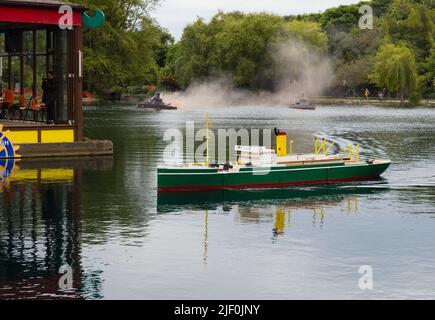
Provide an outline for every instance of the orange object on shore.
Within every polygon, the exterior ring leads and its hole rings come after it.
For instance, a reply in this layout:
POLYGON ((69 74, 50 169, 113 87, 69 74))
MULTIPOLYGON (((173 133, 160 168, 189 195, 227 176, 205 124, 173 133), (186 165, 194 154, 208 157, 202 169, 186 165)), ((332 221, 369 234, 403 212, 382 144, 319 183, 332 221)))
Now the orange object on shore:
POLYGON ((5 90, 4 98, 4 102, 10 104, 16 103, 15 102, 15 95, 13 90, 5 90))
POLYGON ((150 84, 148 85, 144 85, 143 87, 148 90, 152 92, 156 90, 158 88, 154 85, 150 84))
POLYGON ((93 94, 92 93, 88 91, 84 91, 83 94, 83 98, 93 98, 93 94))
POLYGON ((26 106, 26 97, 23 95, 21 95, 19 99, 19 108, 22 110, 24 110, 26 106))
POLYGON ((35 111, 39 111, 44 108, 45 108, 46 105, 40 100, 40 97, 32 97, 32 98, 30 106, 30 110, 35 111))

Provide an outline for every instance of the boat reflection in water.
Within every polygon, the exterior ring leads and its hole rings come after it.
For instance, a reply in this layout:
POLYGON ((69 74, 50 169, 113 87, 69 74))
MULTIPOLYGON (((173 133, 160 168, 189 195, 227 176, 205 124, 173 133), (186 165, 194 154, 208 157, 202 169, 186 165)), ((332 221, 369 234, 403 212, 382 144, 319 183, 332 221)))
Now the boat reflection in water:
POLYGON ((93 296, 99 297, 98 275, 84 274, 81 264, 81 194, 83 174, 85 170, 103 170, 112 168, 112 158, 103 157, 85 160, 58 159, 54 161, 38 160, 26 160, 18 161, 0 159, 0 299, 50 298, 73 299, 81 298, 80 293, 86 286, 93 296), (71 273, 63 277, 68 267, 71 273))
POLYGON ((359 202, 366 196, 387 192, 389 188, 379 179, 377 184, 364 184, 328 185, 315 187, 284 189, 252 190, 227 190, 207 192, 162 194, 158 195, 158 213, 163 214, 178 212, 205 213, 205 224, 208 230, 208 218, 214 212, 233 214, 237 217, 241 223, 270 223, 273 237, 276 238, 285 233, 285 229, 292 226, 292 216, 299 214, 305 214, 311 219, 313 226, 323 227, 329 211, 337 211, 337 209, 346 213, 354 213, 358 211, 359 202))
POLYGON ((354 195, 367 195, 383 191, 389 187, 383 185, 383 179, 381 177, 376 181, 371 181, 369 185, 363 183, 326 185, 322 186, 266 189, 235 190, 231 189, 218 190, 214 191, 174 193, 158 193, 158 213, 170 212, 176 210, 184 210, 179 206, 185 206, 193 208, 212 208, 219 204, 226 204, 239 203, 254 204, 258 202, 275 204, 277 201, 295 205, 295 206, 304 207, 320 201, 323 203, 336 203, 346 197, 354 195))

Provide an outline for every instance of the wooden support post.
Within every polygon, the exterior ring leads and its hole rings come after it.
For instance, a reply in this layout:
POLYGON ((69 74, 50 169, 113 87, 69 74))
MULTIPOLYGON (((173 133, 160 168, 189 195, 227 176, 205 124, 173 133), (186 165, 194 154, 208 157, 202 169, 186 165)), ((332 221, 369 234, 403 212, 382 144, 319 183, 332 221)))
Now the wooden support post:
POLYGON ((75 123, 77 128, 76 133, 76 141, 83 141, 83 112, 82 107, 83 85, 83 36, 81 27, 75 27, 74 30, 75 45, 74 46, 74 56, 73 61, 75 61, 75 75, 74 79, 75 83, 74 87, 75 93, 74 103, 75 105, 74 111, 75 113, 75 123))
POLYGON ((33 46, 32 55, 32 96, 35 97, 37 96, 37 63, 36 58, 37 60, 36 54, 37 38, 36 40, 37 34, 36 30, 33 30, 32 33, 32 48, 33 46))
POLYGON ((12 88, 12 57, 10 53, 8 53, 8 89, 11 90, 12 88))
POLYGON ((209 165, 209 114, 207 111, 206 116, 206 167, 210 166, 209 165))

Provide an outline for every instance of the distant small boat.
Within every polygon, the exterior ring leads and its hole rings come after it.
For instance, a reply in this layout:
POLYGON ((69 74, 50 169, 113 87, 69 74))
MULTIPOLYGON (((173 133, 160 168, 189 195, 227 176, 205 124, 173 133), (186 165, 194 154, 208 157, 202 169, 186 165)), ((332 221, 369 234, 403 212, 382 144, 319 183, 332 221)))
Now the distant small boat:
POLYGON ((312 104, 308 101, 304 99, 302 99, 300 100, 294 104, 292 104, 288 107, 295 109, 310 110, 315 110, 316 108, 316 106, 312 104))
POLYGON ((142 102, 137 105, 138 108, 150 109, 165 110, 177 110, 177 107, 170 105, 172 104, 158 103, 142 102))

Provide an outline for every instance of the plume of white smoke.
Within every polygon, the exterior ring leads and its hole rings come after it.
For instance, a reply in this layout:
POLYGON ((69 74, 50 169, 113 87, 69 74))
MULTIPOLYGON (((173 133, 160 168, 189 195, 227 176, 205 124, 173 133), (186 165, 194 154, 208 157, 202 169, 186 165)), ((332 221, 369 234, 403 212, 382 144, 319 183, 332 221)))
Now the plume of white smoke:
POLYGON ((265 106, 286 105, 293 103, 299 98, 303 97, 307 99, 311 97, 321 95, 325 88, 327 88, 334 76, 331 61, 326 55, 297 40, 289 40, 283 43, 270 45, 269 54, 272 58, 272 70, 260 70, 259 77, 267 73, 271 83, 267 87, 273 87, 273 91, 260 90, 256 92, 235 88, 229 76, 223 76, 200 82, 194 82, 183 92, 165 94, 164 99, 182 108, 236 106, 261 105, 265 106))
POLYGON ((248 94, 244 90, 236 89, 233 85, 230 77, 224 76, 223 75, 216 78, 211 78, 206 81, 194 82, 183 92, 172 93, 164 96, 164 99, 169 101, 173 104, 182 107, 196 108, 197 107, 218 107, 223 105, 227 106, 243 104, 248 94))
POLYGON ((286 42, 279 44, 273 46, 274 56, 275 72, 273 77, 276 94, 273 97, 272 101, 276 104, 286 104, 293 103, 302 96, 308 98, 321 95, 330 84, 334 77, 334 74, 331 60, 323 53, 297 40, 290 40, 286 42))

